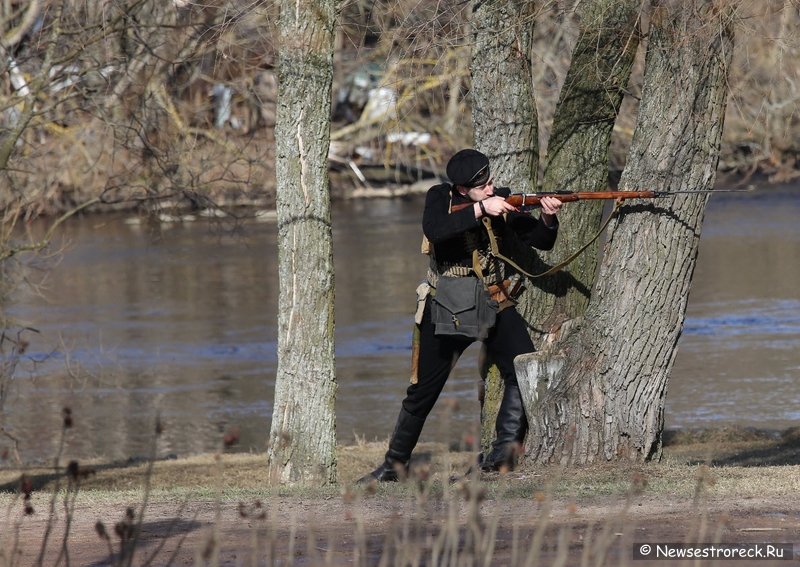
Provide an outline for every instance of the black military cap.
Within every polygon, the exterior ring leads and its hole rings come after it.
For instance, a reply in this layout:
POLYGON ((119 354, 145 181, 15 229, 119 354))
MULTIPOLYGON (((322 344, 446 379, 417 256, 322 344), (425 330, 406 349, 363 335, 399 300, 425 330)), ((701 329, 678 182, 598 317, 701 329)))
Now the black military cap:
POLYGON ((455 185, 470 188, 477 187, 485 184, 488 180, 490 175, 489 160, 485 154, 473 149, 462 149, 452 156, 446 167, 446 172, 451 182, 455 185))

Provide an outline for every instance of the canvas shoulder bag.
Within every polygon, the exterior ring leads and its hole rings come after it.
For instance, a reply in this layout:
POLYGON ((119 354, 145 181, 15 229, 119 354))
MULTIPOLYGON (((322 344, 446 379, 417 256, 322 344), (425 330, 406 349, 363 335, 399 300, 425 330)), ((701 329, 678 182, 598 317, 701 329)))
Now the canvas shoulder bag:
POLYGON ((444 335, 457 336, 475 340, 484 340, 495 323, 498 306, 497 302, 491 300, 485 287, 480 279, 473 277, 454 277, 440 276, 434 294, 431 298, 431 315, 436 335, 444 335))

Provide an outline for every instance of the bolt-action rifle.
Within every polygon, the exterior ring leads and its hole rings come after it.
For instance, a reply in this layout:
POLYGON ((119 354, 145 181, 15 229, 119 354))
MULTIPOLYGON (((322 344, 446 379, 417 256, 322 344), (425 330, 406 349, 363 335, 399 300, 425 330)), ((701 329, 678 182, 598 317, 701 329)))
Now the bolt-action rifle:
MULTIPOLYGON (((650 190, 640 191, 607 191, 585 192, 562 191, 530 193, 513 193, 505 198, 506 202, 518 208, 533 208, 539 206, 542 198, 547 196, 554 197, 563 202, 572 202, 584 200, 606 200, 649 199, 667 197, 679 194, 701 194, 723 192, 748 192, 754 190, 752 186, 745 189, 721 189, 699 190, 655 191, 650 190)), ((452 206, 451 211, 455 212, 473 205, 473 203, 465 203, 452 206)))

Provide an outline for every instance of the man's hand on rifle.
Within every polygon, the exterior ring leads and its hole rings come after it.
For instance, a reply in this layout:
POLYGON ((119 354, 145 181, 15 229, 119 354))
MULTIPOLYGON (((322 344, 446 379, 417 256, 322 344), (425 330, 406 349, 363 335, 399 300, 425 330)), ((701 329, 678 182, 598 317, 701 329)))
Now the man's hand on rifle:
POLYGON ((519 209, 506 201, 505 198, 498 196, 493 196, 486 199, 483 203, 489 216, 499 216, 506 213, 518 211, 519 209))
POLYGON ((540 217, 542 221, 546 226, 551 227, 555 225, 555 217, 560 210, 563 204, 558 198, 550 196, 543 196, 540 202, 542 208, 540 217))
MULTIPOLYGON (((505 200, 505 198, 497 196, 491 196, 475 203, 474 207, 476 218, 480 218, 484 216, 496 217, 511 212, 519 211, 519 208, 512 205, 505 200)), ((541 213, 541 219, 547 227, 551 227, 555 225, 555 217, 560 210, 563 204, 558 198, 550 196, 545 196, 540 199, 541 213)))
POLYGON ((487 216, 496 217, 511 212, 518 211, 518 208, 507 202, 503 197, 495 196, 491 196, 475 203, 474 207, 476 214, 476 218, 487 216))

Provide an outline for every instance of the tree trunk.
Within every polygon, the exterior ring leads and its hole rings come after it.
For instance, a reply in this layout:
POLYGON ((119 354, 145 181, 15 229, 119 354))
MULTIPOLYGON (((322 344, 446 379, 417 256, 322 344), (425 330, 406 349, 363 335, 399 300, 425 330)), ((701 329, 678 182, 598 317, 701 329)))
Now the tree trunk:
POLYGON ((336 478, 335 426, 334 299, 331 220, 327 156, 329 147, 335 0, 306 0, 299 2, 282 2, 279 26, 280 42, 278 69, 279 88, 276 127, 276 160, 279 263, 278 270, 280 276, 278 358, 274 408, 268 454, 270 479, 284 483, 333 483, 336 478))
POLYGON ((472 114, 476 147, 489 157, 496 185, 509 186, 515 191, 533 192, 538 162, 537 116, 532 86, 530 55, 534 3, 518 0, 491 0, 476 3, 470 20, 473 36, 471 75, 472 114))
MULTIPOLYGON (((613 128, 628 81, 639 41, 639 17, 642 0, 592 0, 580 6, 580 34, 572 56, 570 67, 561 91, 549 142, 542 186, 543 191, 571 190, 576 191, 606 190, 608 183, 608 154, 613 128)), ((535 342, 563 322, 582 315, 587 306, 597 267, 597 244, 593 244, 560 273, 535 281, 521 301, 520 311, 533 327, 535 342)), ((582 246, 601 226, 602 202, 588 202, 565 206, 559 215, 561 223, 557 247, 553 252, 539 254, 543 262, 553 265, 582 246)), ((544 267, 536 267, 536 273, 544 272, 544 267)))
MULTIPOLYGON (((628 80, 638 44, 638 18, 641 0, 593 0, 582 4, 580 36, 573 53, 571 66, 562 89, 550 141, 543 190, 594 190, 606 188, 608 179, 608 149, 614 124, 628 80)), ((515 191, 535 192, 538 155, 536 115, 529 56, 532 27, 532 3, 525 9, 513 2, 480 4, 472 18, 476 36, 472 63, 473 85, 473 118, 477 146, 498 163, 495 176, 501 184, 510 184, 515 191), (516 23, 517 31, 512 27, 503 32, 502 16, 516 23), (498 98, 511 82, 507 101, 498 98), (522 121, 504 113, 511 110, 523 117, 522 121), (526 128, 519 127, 526 119, 532 121, 526 128)), ((547 278, 528 283, 528 290, 520 297, 519 311, 530 324, 535 344, 539 344, 548 332, 563 321, 579 316, 585 310, 596 269, 597 248, 595 244, 571 264, 568 270, 547 278)), ((546 270, 543 262, 551 262, 580 247, 600 225, 602 204, 582 205, 564 208, 560 216, 563 220, 556 252, 540 254, 542 262, 532 262, 524 267, 537 274, 546 270)), ((482 413, 482 440, 485 451, 502 392, 502 386, 489 383, 482 413)), ((490 372, 488 381, 499 380, 496 372, 490 372)))
MULTIPOLYGON (((538 167, 538 128, 530 61, 534 3, 516 0, 492 0, 476 3, 469 22, 473 32, 471 75, 472 114, 476 147, 489 157, 495 184, 510 187, 516 192, 533 192, 536 186, 536 174, 538 167)), ((480 370, 486 384, 481 397, 481 446, 485 453, 494 439, 494 425, 503 393, 503 385, 496 367, 483 366, 480 370)))
MULTIPOLYGON (((678 196, 657 201, 629 202, 611 226, 597 284, 582 325, 565 340, 566 361, 561 371, 533 355, 519 360, 522 372, 533 378, 523 386, 532 427, 525 449, 529 458, 538 462, 569 462, 584 463, 622 458, 638 461, 660 457, 666 389, 684 319, 688 293, 695 264, 705 203, 704 196, 678 196)), ((701 0, 664 3, 654 10, 638 121, 621 186, 629 188, 645 187, 661 191, 711 188, 715 177, 726 98, 726 80, 732 46, 731 11, 701 0)))

